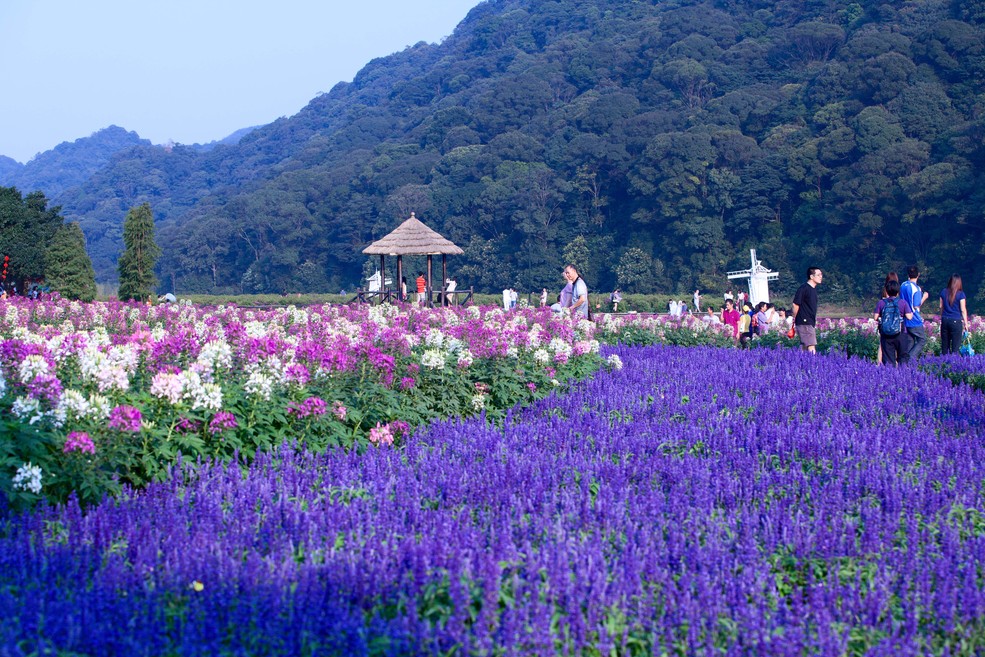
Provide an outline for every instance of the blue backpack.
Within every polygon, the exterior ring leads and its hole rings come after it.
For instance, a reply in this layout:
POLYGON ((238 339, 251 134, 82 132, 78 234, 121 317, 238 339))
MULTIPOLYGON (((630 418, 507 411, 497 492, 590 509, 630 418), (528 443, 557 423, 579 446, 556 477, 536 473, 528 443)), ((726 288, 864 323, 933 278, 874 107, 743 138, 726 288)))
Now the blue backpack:
POLYGON ((885 305, 881 313, 879 325, 880 334, 887 337, 897 336, 901 330, 901 316, 898 297, 885 298, 885 305))

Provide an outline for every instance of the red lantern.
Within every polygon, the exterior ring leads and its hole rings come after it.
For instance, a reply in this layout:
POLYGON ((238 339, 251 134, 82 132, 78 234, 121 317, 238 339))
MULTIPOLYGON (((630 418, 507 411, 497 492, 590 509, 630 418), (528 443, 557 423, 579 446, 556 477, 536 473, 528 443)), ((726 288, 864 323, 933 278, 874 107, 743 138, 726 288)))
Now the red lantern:
POLYGON ((2 270, 0 270, 0 281, 5 281, 8 273, 9 261, 9 255, 4 255, 3 261, 2 270))

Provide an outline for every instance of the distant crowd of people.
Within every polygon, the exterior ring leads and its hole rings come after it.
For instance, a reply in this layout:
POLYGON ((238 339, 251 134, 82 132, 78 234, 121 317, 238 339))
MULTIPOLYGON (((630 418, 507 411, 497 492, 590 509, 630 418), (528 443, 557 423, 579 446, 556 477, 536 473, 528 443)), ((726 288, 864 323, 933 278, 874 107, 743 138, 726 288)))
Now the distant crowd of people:
MULTIPOLYGON (((700 315, 703 321, 731 326, 736 345, 746 347, 750 341, 771 331, 783 332, 790 338, 797 338, 803 350, 815 354, 817 346, 818 286, 823 283, 824 275, 820 267, 807 268, 807 280, 796 290, 789 310, 764 301, 751 303, 747 293, 741 291, 734 296, 731 290, 724 293, 722 308, 718 313, 711 305, 701 311, 703 297, 697 288, 692 295, 693 312, 682 298, 671 300, 668 305, 668 313, 676 318, 688 314, 700 315)), ((882 296, 875 308, 873 316, 878 325, 880 341, 877 359, 879 363, 890 365, 904 364, 919 357, 927 342, 925 322, 920 309, 930 296, 919 285, 920 272, 915 265, 907 270, 908 279, 901 285, 895 272, 889 274, 884 283, 882 296)), ((947 354, 972 351, 969 343, 962 347, 969 327, 966 298, 960 275, 952 274, 939 297, 941 352, 947 354)), ((562 272, 566 283, 551 308, 556 313, 567 311, 582 317, 590 317, 587 286, 574 265, 567 265, 562 272)), ((509 309, 516 306, 516 291, 508 287, 503 293, 504 308, 509 309)), ((609 298, 614 313, 623 297, 617 288, 609 298)), ((548 295, 546 287, 541 294, 541 306, 547 306, 548 295)))

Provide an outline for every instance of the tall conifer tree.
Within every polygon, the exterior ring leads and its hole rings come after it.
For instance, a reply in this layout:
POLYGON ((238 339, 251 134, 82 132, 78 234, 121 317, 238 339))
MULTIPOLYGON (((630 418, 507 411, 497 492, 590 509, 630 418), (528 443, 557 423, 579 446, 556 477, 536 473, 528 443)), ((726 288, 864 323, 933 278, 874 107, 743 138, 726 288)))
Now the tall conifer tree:
POLYGON ((45 259, 46 263, 45 277, 48 284, 63 297, 87 302, 95 299, 96 293, 95 272, 90 258, 86 250, 84 235, 79 224, 74 222, 58 227, 47 250, 45 259))
POLYGON ((154 224, 153 215, 149 204, 145 203, 130 210, 125 219, 123 232, 124 250, 118 261, 119 283, 118 296, 119 300, 143 300, 153 295, 158 283, 153 270, 161 251, 154 239, 154 224))

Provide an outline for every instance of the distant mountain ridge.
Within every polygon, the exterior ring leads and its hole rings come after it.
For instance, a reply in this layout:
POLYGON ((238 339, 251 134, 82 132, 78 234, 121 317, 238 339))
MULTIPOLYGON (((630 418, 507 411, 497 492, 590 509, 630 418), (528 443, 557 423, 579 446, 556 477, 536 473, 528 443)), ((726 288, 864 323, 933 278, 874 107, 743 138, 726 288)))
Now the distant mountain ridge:
POLYGON ((658 289, 679 293, 723 285, 725 271, 746 267, 750 246, 781 276, 776 288, 785 293, 797 285, 807 264, 825 267, 825 291, 832 297, 875 293, 888 270, 917 263, 932 287, 957 268, 970 288, 984 289, 985 262, 980 235, 985 226, 985 14, 972 0, 848 4, 825 0, 719 0, 646 3, 611 0, 486 0, 473 9, 452 34, 439 45, 421 43, 367 64, 350 83, 340 83, 292 116, 255 129, 233 145, 218 145, 207 151, 179 145, 170 150, 142 145, 119 152, 89 178, 57 196, 66 217, 81 221, 100 281, 113 280, 122 219, 129 208, 147 201, 153 208, 164 253, 159 269, 164 286, 180 291, 283 292, 345 288, 362 278, 365 245, 389 231, 412 212, 467 251, 452 264, 461 284, 487 289, 557 287, 561 263, 576 259, 594 289, 658 289))
POLYGON ((25 164, 14 162, 15 167, 0 168, 0 185, 19 188, 23 192, 42 190, 49 199, 55 199, 67 189, 80 185, 108 163, 115 154, 138 145, 150 146, 151 142, 140 138, 137 134, 113 125, 73 142, 63 142, 52 149, 39 154, 25 164))

